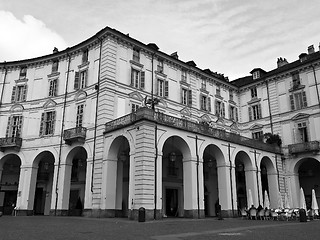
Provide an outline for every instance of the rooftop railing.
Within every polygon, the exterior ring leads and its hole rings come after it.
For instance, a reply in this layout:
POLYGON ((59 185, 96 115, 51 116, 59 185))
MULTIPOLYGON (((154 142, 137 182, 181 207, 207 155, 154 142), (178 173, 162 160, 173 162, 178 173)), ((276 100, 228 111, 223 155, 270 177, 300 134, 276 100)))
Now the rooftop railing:
POLYGON ((165 126, 167 126, 191 132, 200 134, 233 143, 257 149, 275 153, 281 153, 281 150, 278 146, 269 144, 242 136, 237 134, 214 128, 206 124, 202 124, 194 122, 188 120, 175 117, 159 112, 155 112, 151 109, 147 108, 140 108, 135 112, 106 123, 105 126, 105 132, 110 132, 133 124, 138 121, 143 120, 149 120, 165 126))

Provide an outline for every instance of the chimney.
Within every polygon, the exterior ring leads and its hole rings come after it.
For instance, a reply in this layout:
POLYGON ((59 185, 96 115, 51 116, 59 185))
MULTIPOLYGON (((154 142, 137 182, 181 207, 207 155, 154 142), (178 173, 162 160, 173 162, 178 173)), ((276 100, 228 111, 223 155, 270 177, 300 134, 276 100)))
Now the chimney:
POLYGON ((277 59, 277 67, 279 68, 289 63, 288 62, 286 59, 287 58, 283 58, 281 57, 277 59))
POLYGON ((311 54, 315 52, 313 44, 312 46, 311 44, 308 48, 308 54, 311 54))
POLYGON ((177 52, 175 52, 171 54, 172 57, 176 59, 178 59, 178 55, 177 52))
POLYGON ((54 53, 60 52, 59 51, 57 47, 56 47, 54 47, 53 52, 54 53))

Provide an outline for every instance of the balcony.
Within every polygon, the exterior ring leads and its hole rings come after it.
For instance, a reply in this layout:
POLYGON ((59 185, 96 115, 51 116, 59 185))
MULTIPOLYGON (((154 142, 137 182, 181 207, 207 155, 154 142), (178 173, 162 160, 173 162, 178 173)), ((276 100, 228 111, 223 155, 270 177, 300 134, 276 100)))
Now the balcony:
POLYGON ((129 114, 109 122, 105 126, 105 133, 113 131, 124 127, 129 126, 139 121, 143 120, 147 120, 158 123, 158 124, 174 128, 181 129, 186 131, 195 133, 200 134, 214 138, 241 145, 257 149, 280 154, 281 150, 278 146, 267 144, 259 141, 222 130, 211 127, 206 124, 201 124, 183 119, 178 118, 164 114, 165 113, 155 112, 148 108, 139 108, 136 112, 129 114))
POLYGON ((75 127, 75 128, 64 130, 64 133, 63 138, 68 145, 70 145, 75 142, 77 142, 84 143, 86 138, 86 133, 87 129, 84 127, 75 127))
POLYGON ((17 151, 19 151, 21 147, 22 143, 22 138, 18 137, 7 137, 5 138, 0 138, 0 149, 1 151, 5 151, 7 149, 13 149, 17 151))
POLYGON ((294 144, 288 145, 288 149, 290 154, 294 155, 302 153, 306 153, 311 152, 315 154, 320 150, 320 146, 318 141, 310 141, 312 142, 307 142, 294 144))

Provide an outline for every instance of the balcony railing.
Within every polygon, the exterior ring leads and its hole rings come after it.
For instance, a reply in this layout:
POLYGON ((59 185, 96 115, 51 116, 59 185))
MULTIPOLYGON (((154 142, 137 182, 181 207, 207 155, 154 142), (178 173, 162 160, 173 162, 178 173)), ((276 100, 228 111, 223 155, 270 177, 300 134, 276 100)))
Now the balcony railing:
POLYGON ((224 131, 219 129, 213 128, 206 124, 201 124, 178 118, 164 114, 159 112, 155 112, 148 108, 139 108, 136 112, 129 114, 109 122, 105 126, 105 131, 108 132, 128 126, 133 124, 138 121, 143 120, 148 120, 156 122, 159 124, 200 134, 215 138, 229 142, 270 152, 281 153, 281 149, 277 146, 268 144, 232 133, 224 131))
POLYGON ((12 148, 18 151, 20 150, 22 143, 22 138, 18 137, 7 137, 5 138, 0 138, 0 150, 3 151, 6 149, 12 148))
POLYGON ((317 153, 320 149, 320 145, 318 141, 310 141, 312 142, 307 142, 294 144, 288 145, 288 147, 289 153, 294 155, 295 154, 310 152, 317 153))
POLYGON ((86 138, 86 133, 87 129, 84 127, 75 127, 75 128, 64 130, 64 134, 63 138, 68 145, 70 145, 74 142, 79 142, 84 143, 86 138))

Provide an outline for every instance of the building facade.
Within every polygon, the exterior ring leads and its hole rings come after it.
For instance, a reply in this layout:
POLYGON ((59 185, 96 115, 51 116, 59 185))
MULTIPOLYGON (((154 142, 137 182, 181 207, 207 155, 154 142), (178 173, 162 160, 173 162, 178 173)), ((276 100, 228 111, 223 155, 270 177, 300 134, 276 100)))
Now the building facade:
POLYGON ((159 219, 165 217, 184 217, 201 218, 207 216, 216 216, 219 204, 224 217, 237 217, 239 208, 263 204, 265 191, 269 194, 272 207, 277 207, 279 192, 283 198, 289 193, 293 206, 298 206, 300 185, 306 189, 316 188, 319 177, 319 134, 316 130, 320 123, 318 80, 320 52, 304 54, 305 60, 287 63, 272 71, 266 72, 259 68, 253 70, 252 75, 231 82, 223 75, 207 69, 198 69, 194 61, 182 62, 176 53, 168 54, 160 51, 155 43, 144 44, 116 30, 106 27, 91 38, 73 47, 60 51, 56 49, 49 55, 20 61, 0 63, 0 210, 9 215, 15 207, 18 215, 79 215, 91 217, 126 217, 137 220, 139 208, 144 207, 147 219, 159 219), (279 134, 283 140, 282 148, 254 139, 267 132, 279 134))

